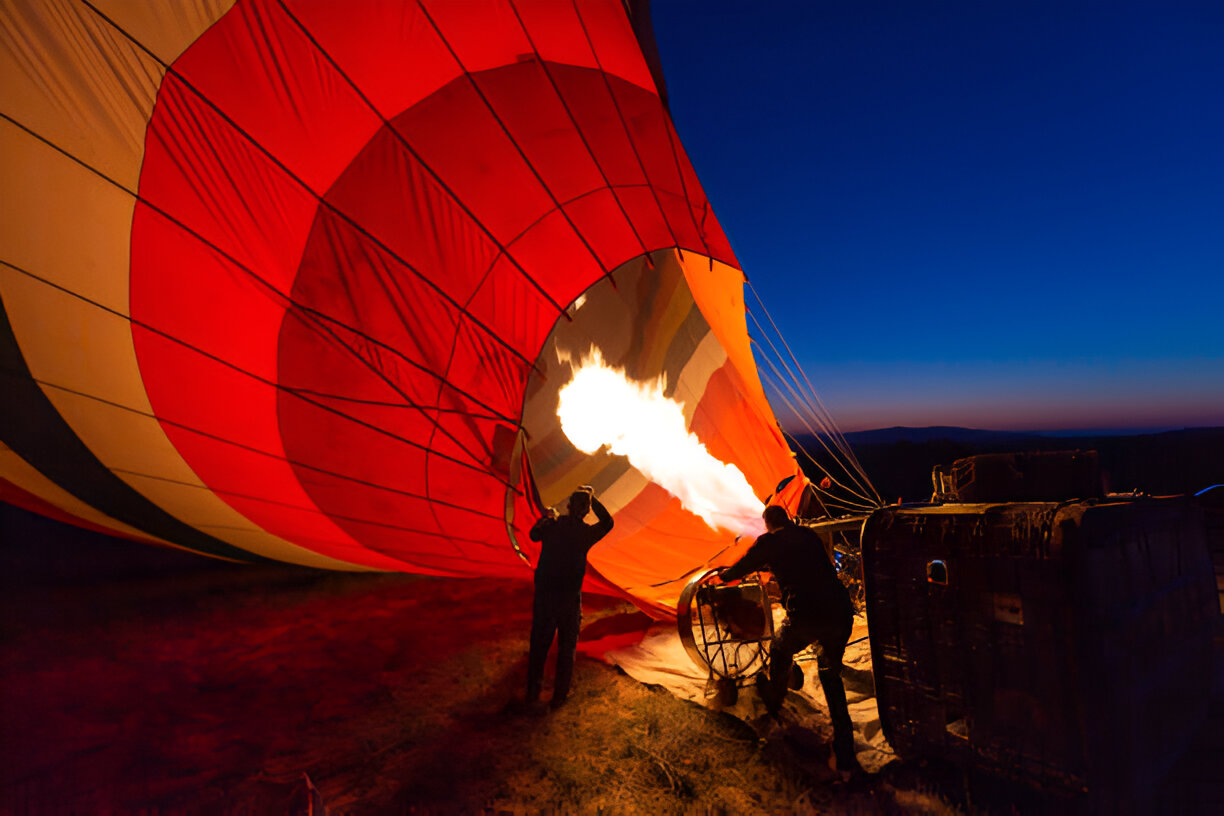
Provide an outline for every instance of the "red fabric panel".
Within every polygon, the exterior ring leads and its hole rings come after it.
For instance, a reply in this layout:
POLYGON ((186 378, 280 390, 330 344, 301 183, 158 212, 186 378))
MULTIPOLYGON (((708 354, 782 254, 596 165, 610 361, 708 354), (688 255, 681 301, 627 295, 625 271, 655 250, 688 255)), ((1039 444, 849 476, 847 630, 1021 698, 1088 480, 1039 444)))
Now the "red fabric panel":
POLYGON ((683 246, 700 251, 704 250, 686 204, 682 209, 669 203, 669 199, 684 204, 682 177, 677 166, 677 157, 668 138, 668 117, 660 104, 641 104, 641 98, 635 87, 624 83, 612 83, 612 92, 628 124, 630 136, 636 155, 640 160, 651 185, 656 188, 671 232, 683 246))
POLYGON ((596 69, 597 65, 576 9, 572 3, 549 0, 516 0, 513 4, 540 58, 553 63, 596 69))
POLYGON ((457 333, 451 360, 445 372, 446 381, 465 393, 480 395, 487 405, 506 417, 517 417, 521 409, 521 394, 530 365, 519 358, 513 356, 484 332, 474 327, 470 321, 463 321, 457 333))
MULTIPOLYGON (((351 364, 349 360, 339 355, 319 356, 315 358, 330 363, 319 366, 312 382, 304 371, 296 376, 293 387, 305 389, 301 396, 283 390, 278 393, 278 423, 288 457, 293 461, 347 475, 371 484, 410 492, 418 491, 424 476, 424 441, 433 430, 435 410, 412 407, 388 386, 377 392, 379 381, 373 372, 351 364), (320 398, 314 395, 326 388, 335 389, 341 396, 337 398, 320 398), (346 379, 336 382, 328 374, 337 372, 346 379), (361 402, 363 395, 386 404, 361 402), (351 390, 346 387, 351 382, 358 386, 351 390)), ((287 331, 283 349, 303 350, 312 348, 309 343, 296 343, 287 331)), ((307 360, 303 357, 288 366, 301 367, 307 360)), ((312 347, 326 352, 322 344, 312 347)))
MULTIPOLYGON (((347 232, 367 231, 398 258, 460 305, 468 299, 498 253, 498 246, 469 218, 453 195, 439 185, 392 131, 385 129, 379 132, 353 161, 327 195, 327 200, 359 226, 343 225, 347 232)), ((435 298, 436 294, 421 288, 420 297, 435 298)), ((397 263, 401 268, 398 274, 408 278, 414 274, 397 263)))
MULTIPOLYGON (((646 178, 628 135, 627 123, 622 120, 622 113, 632 117, 633 111, 618 111, 609 84, 620 80, 605 77, 597 72, 571 68, 559 67, 552 72, 556 85, 604 175, 613 186, 645 184, 646 178)), ((641 104, 662 105, 656 97, 651 97, 641 104)), ((640 97, 650 96, 639 90, 640 97)))
POLYGON ((605 273, 589 245, 575 231, 559 209, 548 213, 508 247, 508 251, 525 268, 531 270, 536 281, 548 291, 556 303, 567 304, 605 273))
MULTIPOLYGON (((506 129, 511 140, 522 149, 529 163, 539 175, 555 201, 566 201, 603 185, 603 178, 564 104, 543 65, 535 60, 482 73, 476 77, 478 87, 506 129)), ((549 71, 556 74, 556 68, 549 65, 549 71)))
POLYGON ((623 4, 619 3, 580 3, 578 7, 583 25, 602 71, 612 76, 620 77, 657 95, 654 81, 637 42, 623 4))
POLYGON ((503 246, 553 207, 550 198, 469 81, 460 78, 394 119, 394 126, 415 149, 425 163, 444 179, 448 187, 503 246))
POLYGON ((512 348, 523 350, 528 357, 533 356, 529 350, 540 348, 558 315, 556 306, 545 299, 537 284, 528 279, 525 275, 507 255, 502 255, 494 262, 482 284, 467 305, 468 313, 484 325, 497 327, 498 335, 512 348))
POLYGON ((677 237, 673 235, 658 202, 658 193, 646 185, 618 188, 616 192, 619 199, 631 215, 631 219, 637 233, 648 247, 664 247, 677 245, 677 237))
MULTIPOLYGON (((234 131, 230 125, 172 77, 166 77, 159 94, 159 100, 148 129, 140 186, 141 196, 198 235, 283 292, 291 286, 301 248, 317 207, 317 199, 289 178, 271 159, 234 131)), ((162 287, 164 296, 171 289, 196 295, 202 292, 178 266, 177 254, 133 258, 133 297, 147 284, 162 287), (149 281, 137 279, 137 266, 148 267, 149 281)), ((176 310, 174 321, 197 321, 204 335, 241 334, 217 331, 215 316, 220 312, 189 308, 176 310)), ((243 284, 251 289, 251 298, 267 299, 252 282, 243 284)), ((197 246, 186 248, 194 255, 212 251, 197 246)), ((179 232, 183 228, 167 224, 156 228, 179 232)), ((249 275, 237 269, 233 276, 250 280, 249 275)), ((201 240, 193 237, 187 243, 199 245, 201 240)))
POLYGON ((461 70, 417 4, 400 0, 362 0, 359 24, 355 24, 353 5, 335 0, 288 0, 287 5, 294 17, 302 23, 342 72, 380 112, 383 118, 389 120, 461 74, 461 70))
POLYGON ((131 306, 134 319, 153 328, 132 327, 136 351, 146 378, 146 388, 157 416, 251 447, 269 451, 279 449, 275 412, 276 338, 283 310, 242 272, 199 241, 143 205, 136 206, 133 232, 142 251, 133 253, 131 306), (164 267, 158 259, 175 259, 174 267, 164 267))
POLYGON ((706 244, 697 226, 697 221, 689 206, 689 202, 682 196, 673 192, 656 188, 656 195, 669 227, 676 240, 677 245, 681 248, 697 252, 705 255, 706 244))
MULTIPOLYGON (((459 310, 440 297, 426 279, 406 267, 344 221, 325 210, 320 213, 304 252, 291 297, 305 309, 330 319, 311 319, 312 326, 323 325, 340 339, 327 344, 351 347, 361 355, 358 359, 346 350, 351 364, 366 361, 384 373, 416 403, 431 401, 439 379, 420 372, 411 362, 431 371, 441 371, 446 363, 445 351, 436 338, 453 336, 459 321, 459 310)), ((313 350, 296 357, 282 348, 280 358, 282 367, 300 358, 308 368, 313 350)), ((282 347, 311 340, 291 340, 281 337, 282 347)), ((329 373, 330 378, 341 377, 339 370, 329 373)))
POLYGON ((531 54, 531 46, 508 0, 465 0, 458 2, 451 0, 422 0, 421 4, 447 44, 468 72, 477 72, 515 63, 521 55, 531 54))
POLYGON ((276 3, 239 2, 173 64, 176 70, 250 136, 316 192, 324 191, 347 165, 353 155, 381 125, 380 121, 276 3))
POLYGON ((635 200, 618 198, 619 193, 604 187, 566 204, 563 209, 567 216, 594 251, 604 269, 614 269, 630 259, 642 254, 646 245, 624 214, 635 200))
POLYGON ((669 116, 664 124, 675 152, 692 220, 697 224, 705 254, 730 265, 739 266, 727 238, 714 216, 703 189, 671 121, 669 116))

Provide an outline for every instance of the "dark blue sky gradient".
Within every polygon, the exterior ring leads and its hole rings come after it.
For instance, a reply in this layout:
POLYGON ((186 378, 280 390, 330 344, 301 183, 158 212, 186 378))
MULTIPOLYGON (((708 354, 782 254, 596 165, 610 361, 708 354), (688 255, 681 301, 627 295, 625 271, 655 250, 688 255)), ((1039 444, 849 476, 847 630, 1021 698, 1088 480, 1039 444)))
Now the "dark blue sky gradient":
POLYGON ((1021 430, 1224 425, 1224 4, 1215 0, 1148 2, 1039 2, 1035 0, 851 0, 767 3, 653 0, 653 18, 673 113, 682 139, 743 267, 843 430, 899 425, 950 425, 1021 430))

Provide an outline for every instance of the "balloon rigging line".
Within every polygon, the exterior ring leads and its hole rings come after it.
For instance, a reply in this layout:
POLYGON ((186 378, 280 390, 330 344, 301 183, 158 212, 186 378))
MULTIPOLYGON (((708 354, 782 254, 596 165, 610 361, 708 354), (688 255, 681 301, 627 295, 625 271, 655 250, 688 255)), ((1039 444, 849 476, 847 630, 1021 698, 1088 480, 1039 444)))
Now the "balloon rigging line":
MULTIPOLYGON (((794 435, 782 430, 783 435, 814 465, 835 484, 858 499, 862 499, 864 503, 852 502, 848 499, 841 499, 853 505, 869 509, 874 509, 880 506, 869 497, 845 485, 839 480, 818 460, 809 451, 794 435)), ((781 390, 778 385, 771 381, 777 391, 779 396, 790 410, 795 413, 808 429, 811 434, 824 446, 823 442, 820 437, 807 423, 803 417, 798 415, 796 408, 781 390)), ((845 464, 829 451, 826 445, 825 449, 851 480, 856 481, 853 475, 845 468, 845 464)), ((817 491, 831 497, 836 495, 814 486, 817 491)))
MULTIPOLYGON (((752 310, 746 308, 746 313, 756 327, 767 348, 756 341, 762 355, 768 358, 779 379, 787 383, 799 406, 792 406, 792 411, 802 420, 804 412, 826 434, 842 455, 847 455, 844 446, 838 444, 838 439, 833 433, 834 421, 830 415, 818 413, 806 396, 800 394, 802 387, 777 348, 770 335, 752 310), (787 372, 784 377, 778 367, 787 372)), ((809 431, 815 435, 818 433, 809 427, 809 431)), ((830 451, 831 455, 837 456, 830 451)))
MULTIPOLYGON (((790 439, 799 451, 836 485, 873 508, 881 506, 863 493, 846 485, 820 462, 796 437, 783 430, 783 435, 790 439)), ((826 452, 830 454, 832 461, 840 465, 842 470, 856 486, 861 488, 852 474, 846 468, 844 463, 828 450, 820 436, 810 425, 804 417, 798 413, 796 408, 780 387, 786 384, 777 384, 775 373, 772 379, 768 381, 776 390, 779 398, 783 400, 784 404, 794 413, 805 426, 811 435, 824 447, 826 452)), ((766 360, 767 364, 772 366, 772 362, 766 360)))
MULTIPOLYGON (((88 0, 79 0, 135 45, 154 59, 171 75, 229 125, 233 131, 262 153, 292 181, 323 207, 343 220, 398 262, 457 311, 528 365, 533 365, 522 353, 504 340, 477 318, 466 311, 437 284, 402 257, 393 249, 358 223, 356 219, 341 210, 292 171, 265 146, 239 125, 214 102, 190 82, 171 64, 166 63, 146 46, 99 10, 88 0)), ((562 313, 564 308, 553 301, 553 305, 562 313)))
MULTIPOLYGON (((290 394, 307 403, 373 431, 457 464, 481 473, 487 473, 502 482, 507 487, 514 487, 496 474, 483 467, 471 464, 437 451, 431 451, 421 444, 347 414, 337 409, 297 393, 292 388, 270 380, 137 319, 106 306, 83 295, 0 258, 0 263, 44 284, 59 290, 166 339, 217 363, 275 389, 290 394)), ((475 460, 480 461, 456 440, 457 445, 475 460)))
POLYGON ((534 279, 509 251, 508 244, 502 244, 493 233, 455 193, 432 166, 425 161, 407 139, 383 114, 308 29, 287 6, 283 0, 279 0, 279 5, 287 16, 298 28, 316 50, 351 88, 357 96, 383 124, 392 137, 402 146, 448 197, 497 248, 499 256, 505 256, 511 264, 561 314, 568 316, 566 309, 549 295, 542 285, 534 279))
MULTIPOLYGON (((877 509, 881 506, 868 500, 860 502, 842 497, 826 489, 813 485, 813 489, 823 503, 855 513, 877 509)), ((793 434, 783 431, 783 435, 794 444, 803 455, 819 469, 824 472, 823 466, 801 445, 793 434)))
MULTIPOLYGON (((823 503, 831 505, 835 504, 839 507, 853 512, 868 511, 876 509, 881 506, 865 498, 855 491, 848 489, 834 477, 828 476, 829 480, 837 487, 845 491, 850 497, 843 496, 830 488, 822 488, 815 484, 810 485, 823 503)), ((783 436, 797 447, 799 453, 823 473, 829 475, 823 464, 806 449, 799 445, 794 436, 788 432, 783 431, 783 436)))
POLYGON ((883 501, 869 479, 854 453, 852 448, 841 433, 810 381, 786 340, 778 328, 770 313, 754 287, 749 282, 748 287, 773 328, 776 335, 786 349, 790 357, 815 403, 829 420, 832 430, 849 459, 882 505, 883 501))
MULTIPOLYGON (((857 488, 856 490, 842 483, 822 466, 819 468, 840 487, 869 503, 873 500, 865 494, 867 490, 845 464, 826 444, 822 434, 812 427, 807 416, 786 395, 787 390, 802 404, 801 399, 790 382, 780 373, 774 360, 769 354, 762 353, 761 358, 766 363, 777 382, 775 389, 786 405, 804 425, 816 440, 842 469, 857 488)), ((811 461, 816 462, 815 458, 803 448, 804 453, 811 461)), ((757 347, 764 352, 764 349, 758 342, 757 347)), ((812 419, 819 419, 813 415, 812 419)))
MULTIPOLYGON (((811 410, 804 411, 810 407, 806 400, 796 391, 797 383, 782 374, 772 358, 766 353, 764 348, 757 344, 763 353, 762 357, 771 369, 779 384, 789 391, 795 399, 794 403, 787 398, 785 393, 775 384, 775 389, 791 411, 804 425, 816 440, 842 468, 844 473, 865 493, 869 491, 877 496, 877 507, 882 503, 866 475, 858 468, 860 474, 868 486, 863 484, 847 464, 852 458, 843 450, 844 461, 828 448, 823 439, 827 436, 836 446, 837 442, 830 427, 836 428, 831 417, 821 417, 811 410), (809 418, 823 429, 823 433, 814 429, 808 420, 809 418)), ((796 438, 795 441, 812 462, 816 461, 796 438)), ((868 496, 857 494, 866 501, 872 501, 868 496)), ((755 315, 751 315, 754 322, 760 327, 755 315)), ((785 369, 785 361, 779 361, 785 369)), ((765 341, 770 342, 767 335, 765 341)))
MULTIPOLYGON (((803 399, 798 393, 792 381, 787 379, 779 368, 779 364, 757 340, 749 338, 759 351, 761 359, 768 367, 775 380, 770 383, 778 395, 795 416, 799 419, 833 459, 839 463, 850 478, 854 481, 854 476, 838 459, 838 453, 833 451, 825 444, 823 436, 828 434, 825 423, 813 413, 805 411, 803 399), (785 395, 788 391, 794 399, 794 403, 785 395), (813 428, 813 422, 820 430, 813 428)), ((855 485, 861 489, 863 485, 855 485)))
MULTIPOLYGON (((803 421, 803 412, 817 424, 844 456, 850 458, 845 442, 835 435, 836 425, 828 412, 818 413, 807 398, 799 393, 803 388, 774 344, 769 334, 762 325, 753 311, 749 310, 748 314, 773 353, 774 358, 768 358, 771 366, 779 379, 787 384, 798 405, 790 405, 792 412, 803 421), (774 363, 774 359, 786 371, 785 377, 774 363)), ((824 445, 819 433, 808 426, 808 430, 824 445)), ((846 468, 847 475, 854 479, 853 474, 846 468)), ((758 343, 764 354, 767 350, 758 343)), ((826 451, 836 456, 825 446, 826 451)), ((867 490, 860 483, 860 489, 867 490)))
MULTIPOLYGON (((792 371, 770 339, 770 345, 778 356, 787 372, 802 392, 803 383, 807 383, 807 392, 811 398, 802 400, 809 409, 815 411, 811 403, 819 408, 822 426, 827 422, 830 436, 849 461, 853 463, 869 486, 870 481, 856 459, 851 448, 817 394, 765 305, 753 286, 749 282, 748 286, 778 339, 786 349, 796 369, 802 377, 802 383, 792 371)), ((752 313, 754 322, 762 333, 768 340, 769 334, 752 313)))
POLYGON ((587 251, 598 268, 604 271, 604 275, 611 279, 610 272, 604 268, 603 264, 585 236, 578 229, 538 170, 528 158, 524 150, 513 137, 503 120, 480 88, 474 77, 442 33, 437 24, 419 0, 417 5, 427 21, 434 30, 441 42, 464 75, 472 89, 484 104, 520 157, 587 251))
MULTIPOLYGON (((865 504, 851 503, 857 506, 873 509, 879 505, 870 498, 844 484, 836 477, 817 459, 799 441, 795 436, 783 430, 782 432, 798 450, 836 485, 857 498, 861 499, 865 504)), ((810 432, 823 446, 823 442, 820 437, 808 424, 805 418, 798 414, 797 410, 779 386, 773 380, 769 381, 785 404, 803 422, 810 432)), ((845 467, 844 463, 825 447, 826 452, 830 453, 832 460, 842 467, 843 471, 854 481, 854 477, 845 467)), ((831 497, 836 495, 814 486, 817 491, 831 497)), ((766 360, 768 364, 772 366, 772 362, 766 360)))

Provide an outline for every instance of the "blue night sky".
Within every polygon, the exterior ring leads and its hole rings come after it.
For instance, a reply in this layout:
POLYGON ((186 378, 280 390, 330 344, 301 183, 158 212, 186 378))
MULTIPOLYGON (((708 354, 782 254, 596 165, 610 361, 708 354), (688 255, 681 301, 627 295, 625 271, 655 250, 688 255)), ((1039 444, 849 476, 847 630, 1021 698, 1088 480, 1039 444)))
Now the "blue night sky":
POLYGON ((842 430, 935 424, 1018 430, 1224 426, 1224 4, 1216 0, 1147 2, 996 0, 841 0, 767 3, 654 0, 652 12, 674 118, 698 174, 744 268, 842 430))

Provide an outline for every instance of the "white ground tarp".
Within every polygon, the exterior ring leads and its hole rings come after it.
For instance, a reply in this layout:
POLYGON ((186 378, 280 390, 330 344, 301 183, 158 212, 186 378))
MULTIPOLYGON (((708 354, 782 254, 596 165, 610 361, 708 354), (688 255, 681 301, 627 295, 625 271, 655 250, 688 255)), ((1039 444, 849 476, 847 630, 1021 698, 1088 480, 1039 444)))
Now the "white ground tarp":
MULTIPOLYGON (((655 623, 638 644, 606 651, 602 659, 619 667, 639 682, 663 687, 677 697, 706 707, 723 711, 743 720, 764 736, 777 724, 769 718, 751 682, 742 684, 735 705, 720 706, 706 668, 696 665, 684 648, 675 623, 655 623)), ((844 659, 843 678, 855 731, 856 750, 859 761, 869 771, 877 770, 895 757, 882 732, 874 694, 870 648, 865 619, 858 617, 844 659)), ((824 697, 816 672, 815 655, 804 651, 796 660, 804 671, 804 684, 801 690, 790 692, 785 701, 782 720, 812 730, 827 741, 831 739, 831 726, 824 697)))

